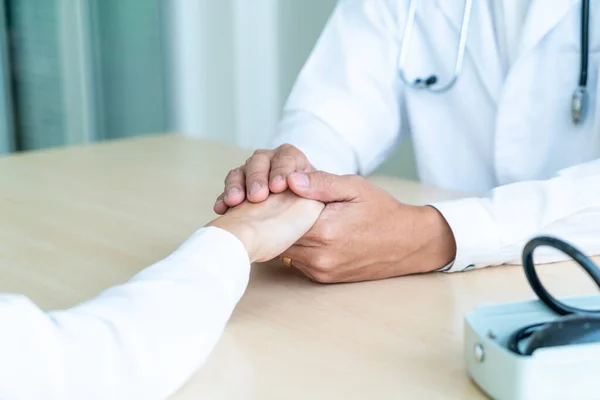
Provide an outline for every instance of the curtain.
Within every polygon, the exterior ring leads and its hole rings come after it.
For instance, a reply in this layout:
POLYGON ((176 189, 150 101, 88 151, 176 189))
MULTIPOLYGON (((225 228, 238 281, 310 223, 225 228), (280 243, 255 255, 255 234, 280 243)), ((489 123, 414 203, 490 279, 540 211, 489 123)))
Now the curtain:
MULTIPOLYGON (((337 0, 202 0, 198 1, 171 0, 166 13, 167 50, 170 112, 173 130, 192 136, 230 143, 249 148, 260 148, 266 146, 273 135, 284 103, 299 72, 315 43, 335 5, 337 0)), ((417 175, 411 141, 407 141, 375 172, 416 180, 417 175)))
POLYGON ((217 140, 253 148, 265 146, 272 136, 284 102, 299 71, 317 39, 335 5, 336 0, 203 0, 199 1, 173 0, 169 4, 167 16, 169 52, 170 101, 173 129, 191 136, 217 140))
MULTIPOLYGON (((282 108, 297 75, 315 43, 337 0, 5 0, 0 2, 0 154, 22 150, 30 150, 169 131, 254 148, 265 147, 273 135, 282 108)), ((376 172, 415 179, 416 175, 412 146, 408 141, 376 172)))
POLYGON ((8 153, 15 149, 15 141, 13 121, 13 108, 10 93, 10 83, 9 68, 10 64, 8 56, 8 47, 6 19, 2 17, 6 15, 4 2, 0 2, 0 155, 8 153))
POLYGON ((5 0, 0 3, 0 41, 2 60, 0 67, 0 94, 0 152, 39 149, 158 132, 167 131, 166 98, 163 45, 162 0, 5 0))

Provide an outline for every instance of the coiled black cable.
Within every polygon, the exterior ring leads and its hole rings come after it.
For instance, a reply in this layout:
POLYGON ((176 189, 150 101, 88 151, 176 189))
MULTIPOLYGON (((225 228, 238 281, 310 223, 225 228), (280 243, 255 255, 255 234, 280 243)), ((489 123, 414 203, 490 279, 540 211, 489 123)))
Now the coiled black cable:
MULTIPOLYGON (((531 287, 540 300, 548 307, 559 315, 584 314, 600 315, 600 310, 590 310, 578 308, 566 304, 558 300, 548 292, 541 282, 537 274, 533 260, 533 253, 536 248, 542 246, 547 246, 558 250, 570 257, 582 267, 600 288, 600 271, 594 263, 578 249, 568 243, 556 238, 545 236, 541 236, 531 239, 526 245, 522 254, 523 266, 525 274, 531 287)), ((510 336, 507 346, 509 350, 518 354, 523 355, 519 347, 519 342, 535 333, 541 327, 546 323, 536 323, 519 329, 510 336)))

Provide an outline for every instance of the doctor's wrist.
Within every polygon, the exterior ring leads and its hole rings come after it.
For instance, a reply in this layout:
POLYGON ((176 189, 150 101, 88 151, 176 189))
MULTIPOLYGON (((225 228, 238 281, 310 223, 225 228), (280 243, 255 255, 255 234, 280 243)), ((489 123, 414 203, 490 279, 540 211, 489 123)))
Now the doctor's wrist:
POLYGON ((430 272, 438 270, 445 267, 455 259, 457 248, 454 236, 449 224, 444 217, 435 207, 429 206, 419 207, 418 229, 422 232, 416 236, 421 238, 419 243, 418 260, 423 269, 421 272, 430 272))

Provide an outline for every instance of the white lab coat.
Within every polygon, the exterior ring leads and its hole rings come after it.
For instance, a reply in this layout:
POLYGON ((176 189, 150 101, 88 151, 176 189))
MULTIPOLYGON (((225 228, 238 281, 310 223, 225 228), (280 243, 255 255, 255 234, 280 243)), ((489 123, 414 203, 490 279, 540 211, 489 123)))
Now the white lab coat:
MULTIPOLYGON (((514 64, 505 72, 496 43, 491 4, 487 1, 474 1, 463 71, 451 92, 437 94, 405 88, 398 77, 398 58, 408 7, 408 0, 341 0, 297 81, 287 103, 279 134, 273 145, 291 143, 303 150, 315 167, 336 173, 371 173, 407 134, 412 135, 420 179, 425 183, 470 194, 476 197, 434 204, 449 222, 457 241, 457 256, 451 271, 520 261, 522 245, 536 234, 550 234, 569 240, 589 254, 600 254, 600 106, 599 100, 600 30, 594 29, 600 22, 600 2, 591 1, 587 117, 581 126, 573 126, 570 112, 571 96, 578 84, 580 63, 580 0, 533 0, 523 30, 522 39, 514 64)), ((464 1, 428 0, 420 2, 406 69, 408 78, 437 74, 441 83, 447 82, 453 70, 464 1)), ((559 256, 551 251, 543 261, 557 260, 559 256)))
POLYGON ((244 245, 231 233, 214 227, 201 229, 193 235, 173 254, 139 273, 127 283, 108 289, 95 298, 68 310, 45 313, 23 295, 0 294, 0 399, 21 400, 58 400, 129 399, 159 400, 166 399, 182 386, 205 361, 219 339, 232 311, 245 290, 249 279, 250 263, 244 245))

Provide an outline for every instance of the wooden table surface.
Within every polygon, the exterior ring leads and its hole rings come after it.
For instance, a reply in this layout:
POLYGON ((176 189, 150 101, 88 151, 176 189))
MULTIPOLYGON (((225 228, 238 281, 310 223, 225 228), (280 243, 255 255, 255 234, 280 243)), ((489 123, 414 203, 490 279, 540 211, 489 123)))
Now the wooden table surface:
MULTIPOLYGON (((526 300, 534 297, 519 266, 505 266, 454 274, 433 274, 354 284, 322 285, 310 282, 294 270, 274 264, 254 265, 249 288, 207 364, 174 398, 181 399, 482 399, 484 395, 467 377, 462 353, 463 316, 479 303, 526 300)), ((228 170, 242 163, 251 152, 224 145, 173 135, 160 135, 92 145, 22 154, 0 158, 0 292, 24 293, 45 309, 65 308, 93 296, 106 287, 123 282, 139 270, 169 254, 196 229, 214 217, 211 207, 228 170)), ((540 266, 542 280, 557 294, 566 295, 596 292, 596 288, 579 269, 567 262, 540 266)), ((414 204, 457 197, 451 193, 392 178, 374 177, 373 181, 403 201, 414 204)))

